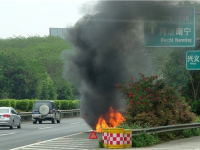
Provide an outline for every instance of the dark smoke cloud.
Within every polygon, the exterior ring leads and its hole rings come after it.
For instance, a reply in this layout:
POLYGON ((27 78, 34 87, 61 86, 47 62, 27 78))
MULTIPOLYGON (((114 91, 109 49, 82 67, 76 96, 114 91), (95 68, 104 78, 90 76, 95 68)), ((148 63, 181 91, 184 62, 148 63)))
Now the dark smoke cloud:
POLYGON ((169 2, 159 2, 155 1, 151 2, 137 1, 103 1, 98 3, 95 7, 96 13, 86 15, 77 22, 73 27, 69 29, 69 40, 72 44, 73 48, 73 52, 63 54, 65 55, 66 67, 64 73, 65 78, 78 85, 81 96, 81 115, 90 126, 94 129, 100 115, 104 115, 105 116, 111 106, 116 110, 124 109, 124 102, 121 93, 116 89, 115 84, 129 79, 131 76, 136 77, 139 72, 147 72, 151 74, 155 71, 149 66, 152 66, 152 62, 151 58, 141 52, 144 48, 143 45, 144 29, 143 22, 145 15, 160 17, 158 12, 162 11, 163 13, 167 12, 166 6, 169 5, 169 2))

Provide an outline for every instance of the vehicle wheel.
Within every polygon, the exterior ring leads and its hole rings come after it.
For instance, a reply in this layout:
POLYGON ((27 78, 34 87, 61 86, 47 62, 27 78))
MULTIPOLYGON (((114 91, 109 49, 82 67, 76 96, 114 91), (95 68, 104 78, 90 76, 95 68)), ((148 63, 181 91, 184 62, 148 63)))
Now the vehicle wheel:
POLYGON ((10 127, 10 129, 13 129, 14 127, 14 121, 13 121, 10 127))
POLYGON ((59 120, 58 118, 57 123, 60 123, 61 121, 61 116, 59 116, 59 120))
POLYGON ((34 121, 33 119, 33 124, 36 124, 37 122, 36 118, 34 121))
POLYGON ((21 121, 20 119, 19 125, 17 127, 19 130, 21 127, 21 121))
POLYGON ((53 117, 51 121, 52 123, 53 125, 55 123, 55 119, 53 117))
POLYGON ((39 124, 42 124, 42 120, 39 120, 39 124))
POLYGON ((47 115, 49 112, 49 107, 45 105, 42 105, 39 109, 40 114, 43 115, 47 115))

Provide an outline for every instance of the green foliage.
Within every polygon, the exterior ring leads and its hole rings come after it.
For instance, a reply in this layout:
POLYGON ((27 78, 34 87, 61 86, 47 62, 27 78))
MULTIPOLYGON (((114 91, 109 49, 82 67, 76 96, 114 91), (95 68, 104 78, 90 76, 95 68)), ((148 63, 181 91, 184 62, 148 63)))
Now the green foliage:
POLYGON ((200 134, 200 128, 196 128, 194 129, 190 129, 192 130, 192 134, 195 136, 199 136, 200 134))
MULTIPOLYGON (((26 99, 22 100, 6 99, 4 100, 0 100, 0 107, 12 107, 19 111, 26 112, 31 112, 33 107, 33 105, 36 100, 32 100, 26 99)), ((61 110, 80 109, 80 100, 53 100, 59 108, 61 110)))
POLYGON ((175 140, 178 139, 183 138, 182 131, 171 131, 167 132, 164 132, 158 133, 158 138, 159 136, 160 140, 164 142, 165 141, 175 140))
POLYGON ((182 133, 183 135, 183 136, 187 138, 191 137, 193 133, 192 132, 190 129, 185 129, 185 131, 184 129, 182 133))
POLYGON ((75 97, 73 92, 76 88, 70 84, 62 78, 63 65, 63 61, 60 57, 60 53, 65 49, 71 49, 68 43, 60 38, 51 36, 45 37, 29 37, 27 38, 21 37, 5 39, 0 39, 0 71, 0 99, 37 99, 69 99, 73 100, 75 97))
MULTIPOLYGON (((142 132, 137 135, 132 136, 132 147, 144 147, 153 145, 172 140, 180 139, 186 137, 199 136, 200 134, 200 128, 195 128, 193 129, 189 129, 179 130, 164 132, 149 134, 145 133, 147 132, 142 132)), ((118 128, 131 129, 139 129, 144 128, 141 126, 136 125, 138 124, 132 124, 132 125, 125 123, 124 123, 117 127, 120 127, 118 128)), ((146 126, 147 128, 149 127, 147 126, 146 126)))
POLYGON ((199 115, 195 121, 196 123, 200 123, 200 117, 199 115))
POLYGON ((63 110, 76 109, 80 109, 80 100, 61 100, 59 101, 60 103, 60 109, 63 110))
POLYGON ((159 79, 157 75, 155 76, 146 77, 140 73, 140 77, 138 81, 134 81, 132 77, 127 86, 125 82, 123 84, 119 83, 115 86, 123 92, 126 97, 126 101, 127 105, 125 118, 127 123, 132 124, 146 125, 153 126, 162 126, 166 125, 184 123, 188 123, 193 122, 196 118, 195 114, 191 112, 190 106, 184 101, 184 98, 177 94, 175 87, 169 87, 164 79, 159 79))
POLYGON ((10 101, 10 106, 14 108, 16 108, 16 100, 12 99, 8 100, 10 101))
POLYGON ((64 100, 60 101, 60 109, 63 110, 67 110, 69 108, 68 104, 68 100, 64 100))
POLYGON ((135 147, 142 147, 154 145, 160 143, 160 140, 157 134, 147 134, 144 132, 139 133, 141 134, 132 137, 132 146, 135 147))
MULTIPOLYGON (((26 58, 22 55, 17 53, 18 52, 12 52, 7 51, 9 52, 1 52, 0 55, 1 63, 0 61, 0 66, 2 66, 3 70, 3 77, 1 81, 0 89, 1 89, 0 97, 3 98, 7 98, 24 99, 29 98, 27 99, 36 98, 41 98, 41 95, 44 95, 49 93, 50 92, 46 91, 41 94, 41 90, 45 88, 44 84, 48 84, 49 76, 46 71, 44 67, 36 60, 30 59, 30 60, 26 58)), ((53 91, 56 92, 56 90, 53 91)))
POLYGON ((80 100, 74 100, 69 102, 73 103, 71 105, 71 109, 77 109, 78 108, 79 110, 80 106, 80 100))
POLYGON ((118 126, 116 127, 118 128, 131 129, 139 129, 143 127, 140 126, 135 124, 123 123, 118 126))
POLYGON ((194 128, 196 129, 186 129, 182 131, 182 135, 186 138, 188 138, 194 136, 199 136, 200 134, 200 129, 198 128, 194 128))
MULTIPOLYGON (((186 48, 175 48, 173 52, 169 55, 169 59, 165 66, 162 69, 163 75, 164 73, 164 78, 166 78, 171 87, 172 86, 181 86, 182 88, 182 96, 186 97, 186 99, 198 100, 200 96, 198 90, 199 92, 199 84, 200 75, 199 77, 200 71, 198 70, 187 70, 185 69, 186 63, 185 65, 186 59, 186 51, 188 51, 188 49, 186 48)), ((199 112, 198 109, 195 109, 195 113, 200 114, 200 110, 199 112)), ((198 48, 194 48, 190 50, 194 50, 198 48)), ((198 9, 200 9, 199 5, 198 3, 198 9)), ((198 27, 198 29, 198 34, 200 31, 198 27)), ((200 21, 198 16, 198 22, 200 21)), ((200 10, 195 10, 198 11, 200 10)))
POLYGON ((186 55, 186 51, 188 51, 188 49, 184 49, 180 48, 182 49, 174 49, 176 50, 172 53, 171 54, 169 58, 169 62, 165 64, 167 65, 162 69, 163 75, 164 73, 164 78, 166 78, 170 86, 180 86, 181 88, 181 90, 179 91, 183 97, 185 97, 187 102, 188 102, 192 108, 193 112, 197 113, 195 114, 200 114, 200 106, 199 101, 200 97, 199 92, 199 87, 200 81, 199 83, 200 77, 200 71, 198 70, 187 70, 185 69, 186 55), (193 103, 191 103, 189 102, 193 101, 193 103))
POLYGON ((10 107, 10 101, 8 100, 0 100, 0 107, 10 107))
POLYGON ((17 100, 16 103, 16 109, 18 110, 22 110, 26 112, 28 111, 29 107, 29 100, 17 100))
POLYGON ((60 104, 60 100, 53 100, 59 108, 61 107, 60 104))
POLYGON ((62 100, 74 100, 75 96, 75 94, 73 92, 74 89, 72 87, 68 82, 63 79, 59 79, 61 80, 57 82, 59 82, 59 86, 57 86, 57 92, 58 96, 57 99, 62 100))
POLYGON ((194 100, 190 99, 188 103, 190 104, 192 111, 196 113, 196 114, 200 114, 200 100, 194 100))
POLYGON ((32 111, 34 103, 36 100, 28 100, 29 104, 28 106, 28 110, 26 111, 31 112, 32 111))
POLYGON ((99 138, 99 142, 98 147, 100 148, 104 148, 103 142, 102 138, 99 138))

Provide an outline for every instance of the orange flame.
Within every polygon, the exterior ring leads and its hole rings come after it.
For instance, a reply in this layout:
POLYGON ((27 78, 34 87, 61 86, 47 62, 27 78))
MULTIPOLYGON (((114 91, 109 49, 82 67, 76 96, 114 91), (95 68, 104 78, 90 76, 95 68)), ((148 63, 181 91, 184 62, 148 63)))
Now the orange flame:
POLYGON ((116 127, 122 123, 124 120, 125 122, 125 120, 121 113, 117 111, 114 112, 113 108, 111 107, 110 106, 109 115, 108 113, 109 120, 108 125, 106 122, 102 115, 99 117, 98 122, 96 126, 96 131, 97 133, 101 133, 102 132, 102 128, 111 127, 116 127))

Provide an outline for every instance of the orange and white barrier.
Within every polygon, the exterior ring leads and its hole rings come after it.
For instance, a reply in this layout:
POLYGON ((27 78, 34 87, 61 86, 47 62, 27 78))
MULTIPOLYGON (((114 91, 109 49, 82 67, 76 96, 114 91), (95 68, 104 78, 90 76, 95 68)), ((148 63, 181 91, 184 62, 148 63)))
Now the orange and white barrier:
POLYGON ((128 148, 132 147, 132 131, 131 129, 115 128, 103 128, 102 131, 102 136, 104 148, 119 149, 124 148, 128 148))
POLYGON ((109 135, 108 148, 116 148, 114 149, 124 148, 124 129, 122 128, 110 128, 109 131, 109 135))
POLYGON ((124 148, 131 148, 132 146, 132 130, 130 129, 124 129, 124 148))
POLYGON ((104 148, 108 148, 109 135, 108 130, 109 132, 109 128, 103 128, 102 131, 102 137, 104 148))

